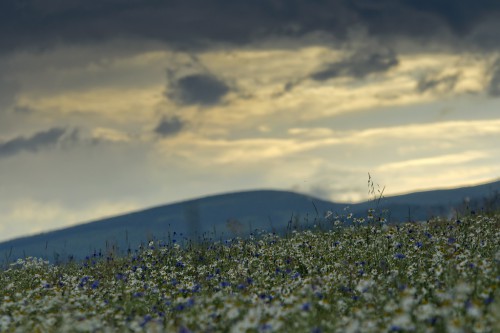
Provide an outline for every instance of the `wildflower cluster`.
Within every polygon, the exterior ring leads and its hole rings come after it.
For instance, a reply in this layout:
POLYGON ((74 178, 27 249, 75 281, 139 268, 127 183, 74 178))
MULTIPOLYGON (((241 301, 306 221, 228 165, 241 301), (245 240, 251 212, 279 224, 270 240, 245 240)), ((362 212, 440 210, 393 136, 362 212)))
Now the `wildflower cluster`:
POLYGON ((434 221, 391 226, 366 223, 324 230, 292 232, 285 237, 269 234, 254 235, 247 239, 237 239, 182 247, 176 243, 165 244, 152 242, 146 248, 121 258, 96 254, 82 262, 55 266, 33 258, 18 261, 0 274, 0 332, 260 332, 500 332, 500 216, 490 217, 476 216, 457 221, 434 221))

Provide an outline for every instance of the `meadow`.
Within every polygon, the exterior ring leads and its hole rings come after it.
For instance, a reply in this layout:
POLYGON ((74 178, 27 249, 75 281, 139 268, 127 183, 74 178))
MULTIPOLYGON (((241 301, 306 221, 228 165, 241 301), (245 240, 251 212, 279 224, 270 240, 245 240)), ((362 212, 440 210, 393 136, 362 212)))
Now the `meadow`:
POLYGON ((83 261, 56 265, 34 258, 19 260, 0 272, 0 332, 304 332, 500 332, 500 215, 471 215, 449 220, 437 219, 425 222, 388 225, 371 211, 363 218, 330 213, 308 229, 290 225, 287 233, 283 235, 255 231, 249 238, 220 240, 207 239, 194 243, 173 233, 167 241, 153 240, 122 258, 110 253, 94 253, 83 261))

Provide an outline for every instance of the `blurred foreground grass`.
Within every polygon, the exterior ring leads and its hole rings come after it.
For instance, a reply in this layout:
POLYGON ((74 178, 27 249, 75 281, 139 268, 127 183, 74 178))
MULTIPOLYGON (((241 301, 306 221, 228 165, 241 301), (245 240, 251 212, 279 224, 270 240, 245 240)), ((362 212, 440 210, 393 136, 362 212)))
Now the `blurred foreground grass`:
POLYGON ((500 215, 486 216, 471 216, 458 220, 441 220, 392 226, 374 222, 373 214, 365 219, 354 219, 350 225, 344 227, 345 221, 328 215, 332 228, 327 230, 317 227, 310 230, 292 231, 282 237, 271 234, 255 234, 249 238, 179 246, 173 238, 169 243, 154 242, 122 259, 97 253, 83 262, 54 266, 35 258, 19 260, 0 274, 0 332, 291 332, 500 332, 500 215))

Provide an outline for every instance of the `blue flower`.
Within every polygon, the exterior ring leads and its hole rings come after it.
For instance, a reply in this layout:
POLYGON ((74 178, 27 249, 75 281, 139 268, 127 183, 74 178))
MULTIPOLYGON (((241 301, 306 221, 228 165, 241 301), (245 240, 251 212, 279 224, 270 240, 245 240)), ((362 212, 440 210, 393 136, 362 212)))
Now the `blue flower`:
POLYGON ((89 278, 88 276, 84 276, 80 281, 79 286, 80 288, 84 287, 87 282, 88 282, 89 278))
POLYGON ((152 320, 152 317, 148 314, 149 315, 145 315, 141 324, 139 325, 142 327, 144 327, 148 322, 152 320))
POLYGON ((433 326, 437 323, 438 319, 438 317, 433 317, 428 319, 427 318, 427 322, 433 326))
POLYGON ((494 300, 494 297, 492 296, 490 296, 484 300, 484 304, 487 305, 491 304, 494 300))
POLYGON ((272 331, 272 326, 270 324, 266 323, 264 325, 263 323, 260 327, 260 331, 272 331))
POLYGON ((403 259, 407 257, 403 254, 401 253, 397 253, 393 256, 397 259, 403 259))

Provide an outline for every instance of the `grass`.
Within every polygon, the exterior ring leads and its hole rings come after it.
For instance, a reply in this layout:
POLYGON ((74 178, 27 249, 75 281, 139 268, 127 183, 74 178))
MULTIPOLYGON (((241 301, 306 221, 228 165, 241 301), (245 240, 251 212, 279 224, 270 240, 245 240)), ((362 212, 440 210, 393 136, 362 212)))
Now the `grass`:
POLYGON ((155 241, 124 258, 95 254, 83 262, 54 265, 32 257, 17 261, 0 274, 0 332, 301 332, 500 332, 500 215, 484 216, 471 215, 460 220, 435 220, 428 222, 389 226, 376 221, 371 210, 366 219, 329 215, 323 223, 309 230, 293 230, 281 237, 274 234, 255 234, 248 238, 181 246, 173 239, 166 243, 155 241))

